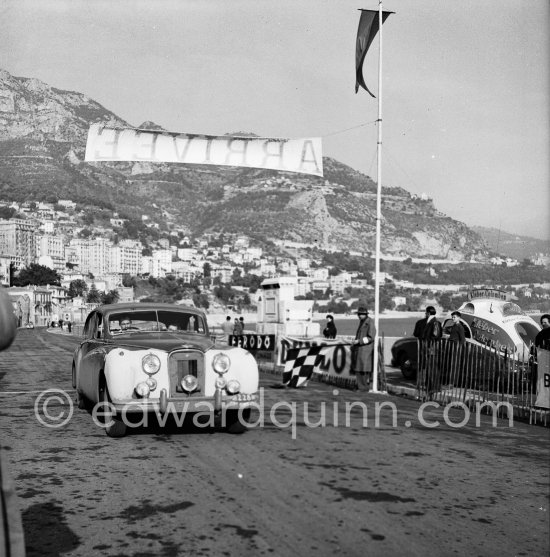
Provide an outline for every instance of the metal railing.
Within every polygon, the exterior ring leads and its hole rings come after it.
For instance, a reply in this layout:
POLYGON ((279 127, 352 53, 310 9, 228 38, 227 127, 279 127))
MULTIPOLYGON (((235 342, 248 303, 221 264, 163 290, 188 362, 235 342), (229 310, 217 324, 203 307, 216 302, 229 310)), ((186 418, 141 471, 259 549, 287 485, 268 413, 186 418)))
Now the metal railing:
POLYGON ((550 409, 536 406, 537 394, 537 377, 536 352, 526 347, 521 351, 501 352, 488 345, 483 345, 467 340, 463 346, 445 339, 428 341, 418 341, 417 378, 417 387, 418 397, 422 400, 431 400, 444 404, 451 402, 460 402, 472 406, 478 403, 493 403, 504 409, 512 407, 514 417, 528 420, 532 423, 550 424, 550 409))

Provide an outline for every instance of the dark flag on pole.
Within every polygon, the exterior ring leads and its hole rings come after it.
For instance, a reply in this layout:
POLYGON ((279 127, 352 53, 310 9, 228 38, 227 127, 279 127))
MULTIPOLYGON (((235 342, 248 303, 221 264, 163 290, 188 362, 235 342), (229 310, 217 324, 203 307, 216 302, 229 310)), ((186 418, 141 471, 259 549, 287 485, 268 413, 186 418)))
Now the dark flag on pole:
MULTIPOLYGON (((374 10, 365 10, 361 9, 361 15, 358 29, 356 45, 356 77, 355 92, 357 93, 361 85, 372 97, 376 96, 369 90, 364 81, 362 70, 363 63, 367 52, 379 29, 379 12, 374 10)), ((384 23, 388 16, 395 12, 382 11, 382 23, 384 23)))

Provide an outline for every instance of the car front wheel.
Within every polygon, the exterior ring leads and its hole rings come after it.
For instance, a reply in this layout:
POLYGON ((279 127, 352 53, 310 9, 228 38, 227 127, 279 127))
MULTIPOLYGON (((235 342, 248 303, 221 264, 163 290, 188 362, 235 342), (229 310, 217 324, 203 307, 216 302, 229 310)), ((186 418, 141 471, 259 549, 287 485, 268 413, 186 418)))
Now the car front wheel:
POLYGON ((242 411, 239 417, 239 410, 228 410, 226 413, 226 432, 233 434, 242 434, 248 430, 248 425, 250 418, 251 408, 246 408, 242 410, 242 411))
MULTIPOLYGON (((113 414, 113 416, 109 413, 100 419, 107 435, 113 438, 119 438, 126 435, 127 426, 120 418, 113 414)), ((99 403, 102 404, 102 411, 106 413, 108 407, 111 402, 104 376, 100 381, 99 394, 99 403)))

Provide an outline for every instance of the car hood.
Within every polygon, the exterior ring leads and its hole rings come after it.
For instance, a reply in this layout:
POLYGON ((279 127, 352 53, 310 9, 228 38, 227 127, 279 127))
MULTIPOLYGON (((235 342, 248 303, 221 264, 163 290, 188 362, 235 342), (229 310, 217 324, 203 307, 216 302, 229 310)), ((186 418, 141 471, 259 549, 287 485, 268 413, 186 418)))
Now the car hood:
POLYGON ((169 352, 178 349, 186 348, 189 349, 196 349, 205 352, 213 347, 214 343, 209 337, 192 335, 185 335, 176 333, 164 332, 160 332, 153 335, 150 333, 144 334, 134 333, 124 338, 116 338, 112 340, 116 345, 148 349, 154 349, 163 350, 169 352))

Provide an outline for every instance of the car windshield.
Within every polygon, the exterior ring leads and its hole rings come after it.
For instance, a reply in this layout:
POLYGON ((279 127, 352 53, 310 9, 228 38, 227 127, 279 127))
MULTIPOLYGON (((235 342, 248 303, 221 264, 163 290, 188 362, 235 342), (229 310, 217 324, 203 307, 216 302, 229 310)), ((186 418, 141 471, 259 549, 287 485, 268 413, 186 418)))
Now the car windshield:
POLYGON ((206 329, 204 321, 201 316, 186 312, 161 310, 162 311, 147 310, 149 311, 137 311, 114 313, 109 316, 109 331, 114 335, 130 334, 148 332, 164 332, 183 333, 206 334, 206 329))

